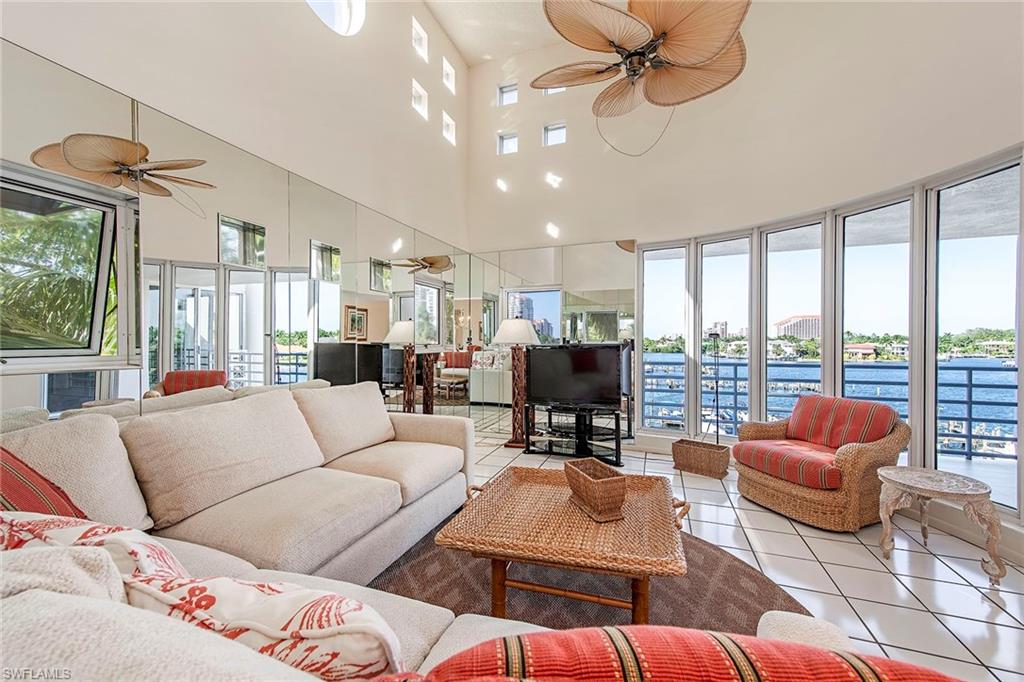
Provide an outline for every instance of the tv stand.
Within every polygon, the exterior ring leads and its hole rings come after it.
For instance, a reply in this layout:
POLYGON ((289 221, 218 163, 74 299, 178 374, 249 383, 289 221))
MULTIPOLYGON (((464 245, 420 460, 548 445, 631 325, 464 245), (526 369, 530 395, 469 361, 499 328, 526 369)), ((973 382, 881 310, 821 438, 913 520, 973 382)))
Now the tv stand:
POLYGON ((527 404, 524 408, 525 436, 525 453, 536 454, 548 454, 577 457, 594 457, 614 466, 621 467, 621 415, 619 409, 605 408, 527 404), (547 428, 540 432, 536 432, 535 413, 537 409, 547 410, 547 428), (594 426, 594 416, 613 416, 615 426, 611 429, 594 426), (571 428, 564 424, 555 423, 553 418, 555 414, 572 415, 575 420, 571 428), (596 440, 613 440, 613 447, 596 440))

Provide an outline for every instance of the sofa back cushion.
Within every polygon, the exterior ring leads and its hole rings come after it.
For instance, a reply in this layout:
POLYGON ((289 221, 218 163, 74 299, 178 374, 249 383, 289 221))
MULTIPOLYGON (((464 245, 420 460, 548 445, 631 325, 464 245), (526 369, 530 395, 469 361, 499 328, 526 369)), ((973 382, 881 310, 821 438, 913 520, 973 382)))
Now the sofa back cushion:
POLYGON ((233 391, 234 399, 237 399, 275 390, 295 390, 321 388, 329 388, 331 383, 323 379, 314 379, 306 381, 288 384, 266 385, 256 385, 239 387, 233 391))
POLYGON ((62 411, 60 419, 64 419, 87 414, 106 414, 120 421, 136 418, 141 415, 189 408, 233 400, 234 393, 223 386, 214 386, 188 391, 169 396, 148 398, 141 401, 135 400, 106 405, 62 411))
POLYGON ((787 439, 802 440, 836 449, 850 443, 865 443, 879 440, 889 434, 898 419, 896 411, 888 405, 870 401, 807 394, 800 396, 788 423, 786 434, 787 439))
POLYGON ((203 388, 227 385, 227 373, 223 370, 173 370, 166 373, 163 380, 163 392, 165 396, 203 388))
POLYGON ((154 525, 135 477, 124 445, 118 435, 118 423, 108 415, 89 414, 73 419, 53 422, 4 434, 0 438, 0 444, 41 475, 63 490, 79 509, 92 521, 126 526, 146 530, 154 525))
POLYGON ((365 382, 354 385, 338 386, 327 389, 296 390, 291 392, 323 453, 327 462, 352 452, 394 439, 395 435, 379 386, 373 382, 365 382))
POLYGON ((324 464, 323 457, 305 421, 288 392, 274 391, 242 400, 141 417, 124 425, 120 434, 157 528, 164 528, 231 497, 292 474, 324 464))

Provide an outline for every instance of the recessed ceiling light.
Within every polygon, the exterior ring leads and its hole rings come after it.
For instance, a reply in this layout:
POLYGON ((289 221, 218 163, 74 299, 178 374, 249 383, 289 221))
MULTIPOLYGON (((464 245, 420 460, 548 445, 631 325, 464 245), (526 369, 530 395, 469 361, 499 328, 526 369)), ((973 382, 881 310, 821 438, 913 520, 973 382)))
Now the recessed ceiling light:
POLYGON ((559 238, 560 228, 556 225, 554 223, 548 222, 546 226, 546 231, 548 235, 554 238, 559 238))
POLYGON ((563 178, 550 172, 548 172, 545 177, 545 181, 552 187, 557 189, 560 185, 563 179, 563 178))
POLYGON ((391 249, 392 247, 392 253, 396 253, 402 248, 403 244, 403 240, 400 238, 395 240, 392 244, 391 249))
POLYGON ((499 190, 503 192, 507 192, 508 188, 508 184, 504 180, 500 178, 496 180, 496 186, 499 190))

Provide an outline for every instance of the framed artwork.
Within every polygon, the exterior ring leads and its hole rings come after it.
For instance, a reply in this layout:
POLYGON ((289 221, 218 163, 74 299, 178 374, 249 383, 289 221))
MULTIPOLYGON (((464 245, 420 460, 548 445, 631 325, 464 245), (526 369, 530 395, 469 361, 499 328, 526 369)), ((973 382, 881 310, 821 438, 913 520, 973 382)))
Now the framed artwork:
POLYGON ((368 319, 368 309, 350 305, 345 305, 345 314, 344 340, 367 341, 368 319))

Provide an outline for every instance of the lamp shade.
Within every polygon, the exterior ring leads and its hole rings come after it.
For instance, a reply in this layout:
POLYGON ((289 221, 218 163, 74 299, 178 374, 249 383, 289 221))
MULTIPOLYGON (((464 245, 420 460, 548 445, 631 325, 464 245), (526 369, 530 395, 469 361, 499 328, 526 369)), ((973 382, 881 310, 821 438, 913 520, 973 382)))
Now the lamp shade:
POLYGON ((394 323, 384 340, 384 343, 393 344, 413 344, 415 341, 415 332, 414 323, 411 319, 404 321, 398 321, 394 323))
POLYGON ((524 319, 504 319, 492 341, 496 345, 538 345, 540 341, 533 326, 532 321, 524 319))

